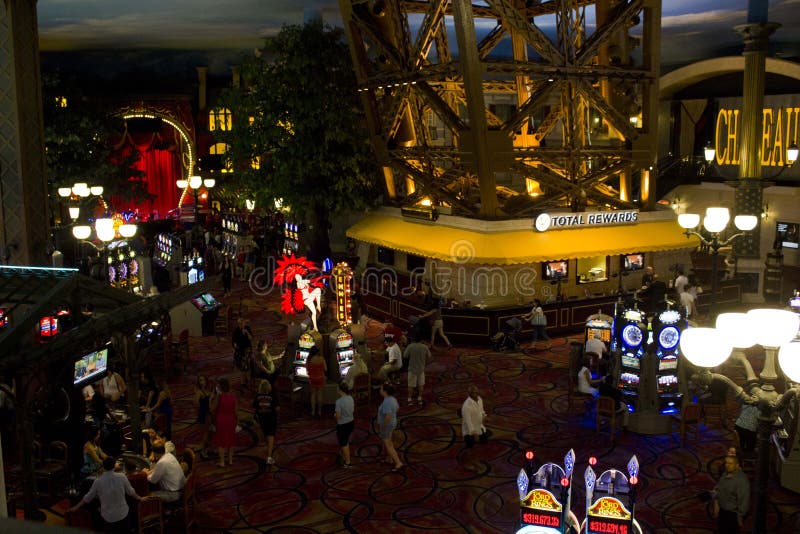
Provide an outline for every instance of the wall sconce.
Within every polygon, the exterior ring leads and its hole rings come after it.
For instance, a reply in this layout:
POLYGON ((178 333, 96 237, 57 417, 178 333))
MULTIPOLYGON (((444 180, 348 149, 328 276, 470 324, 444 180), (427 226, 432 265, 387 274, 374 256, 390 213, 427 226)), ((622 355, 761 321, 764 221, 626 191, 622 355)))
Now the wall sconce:
POLYGON ((676 196, 672 200, 670 205, 673 210, 673 211, 678 212, 681 206, 681 202, 680 198, 676 196))
POLYGON ((765 221, 768 220, 769 216, 769 206, 766 202, 763 206, 761 214, 761 219, 765 221))

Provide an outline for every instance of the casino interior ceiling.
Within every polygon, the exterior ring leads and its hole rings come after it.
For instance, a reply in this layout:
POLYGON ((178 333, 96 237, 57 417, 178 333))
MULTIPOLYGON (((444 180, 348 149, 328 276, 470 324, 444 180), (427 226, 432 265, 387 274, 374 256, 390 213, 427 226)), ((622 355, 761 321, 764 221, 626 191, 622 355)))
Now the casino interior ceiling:
POLYGON ((387 197, 402 207, 426 202, 451 207, 453 214, 483 218, 524 217, 543 209, 570 207, 575 212, 589 206, 652 209, 655 174, 657 109, 661 0, 484 0, 339 0, 375 153, 383 169, 387 197))

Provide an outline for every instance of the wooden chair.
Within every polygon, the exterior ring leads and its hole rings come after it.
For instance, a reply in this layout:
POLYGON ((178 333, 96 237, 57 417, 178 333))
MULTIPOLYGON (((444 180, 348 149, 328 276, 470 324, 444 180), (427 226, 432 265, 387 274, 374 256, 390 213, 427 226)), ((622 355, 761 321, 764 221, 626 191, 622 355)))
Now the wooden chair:
POLYGON ((687 432, 693 430, 695 443, 698 439, 699 435, 699 425, 702 414, 701 406, 697 404, 691 403, 683 406, 680 413, 671 415, 673 422, 679 425, 679 430, 681 446, 685 447, 687 432))
POLYGON ((293 415, 295 406, 298 401, 302 402, 302 396, 303 386, 296 384, 289 376, 281 375, 276 377, 274 386, 279 404, 283 406, 288 406, 293 415))
POLYGON ((36 460, 34 474, 38 488, 41 481, 46 488, 46 495, 53 499, 57 497, 67 484, 69 476, 69 460, 68 447, 66 443, 62 441, 57 441, 51 442, 47 456, 45 454, 39 442, 35 440, 34 445, 34 453, 36 460))
POLYGON ((608 422, 608 429, 612 443, 615 441, 618 420, 621 423, 624 416, 624 407, 620 407, 616 400, 612 397, 600 395, 597 400, 595 423, 596 427, 594 431, 601 432, 601 428, 605 426, 604 423, 608 422))
POLYGON ((160 533, 163 534, 164 530, 164 523, 162 507, 162 501, 158 497, 148 496, 141 499, 138 504, 137 523, 137 532, 141 534, 147 530, 158 527, 160 533))
POLYGON ((196 493, 195 478, 195 474, 190 474, 187 478, 180 499, 172 503, 166 503, 165 506, 167 517, 167 521, 180 517, 182 525, 182 532, 189 532, 195 521, 196 493))
POLYGON ((194 450, 189 447, 185 447, 183 454, 184 457, 181 461, 183 467, 184 460, 186 463, 186 469, 183 474, 187 477, 195 470, 196 464, 196 454, 194 450))
POLYGON ((353 391, 351 392, 354 400, 357 405, 362 403, 362 401, 366 401, 367 407, 371 402, 371 378, 368 372, 362 373, 356 376, 353 381, 353 391))

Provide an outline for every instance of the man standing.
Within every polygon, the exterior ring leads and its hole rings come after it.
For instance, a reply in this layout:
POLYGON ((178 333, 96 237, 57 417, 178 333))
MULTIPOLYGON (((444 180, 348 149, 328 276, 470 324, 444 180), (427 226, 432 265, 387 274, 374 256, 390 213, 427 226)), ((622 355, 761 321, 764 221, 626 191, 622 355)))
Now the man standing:
POLYGON ((427 364, 431 358, 431 354, 427 345, 415 339, 406 347, 403 357, 408 359, 408 405, 413 404, 414 395, 414 391, 418 386, 418 390, 416 399, 418 404, 423 404, 423 399, 422 394, 425 381, 425 369, 427 364))
POLYGON ((725 458, 725 471, 721 477, 715 489, 715 498, 713 506, 713 514, 717 521, 717 532, 727 534, 738 534, 743 526, 743 520, 748 511, 750 494, 749 482, 745 473, 741 470, 738 457, 735 448, 731 447, 725 458))
POLYGON ((654 270, 652 266, 648 266, 645 268, 645 272, 642 277, 642 285, 641 283, 642 289, 648 287, 653 282, 655 278, 655 274, 654 270))
POLYGON ((690 291, 692 286, 687 283, 679 294, 680 302, 681 306, 686 309, 686 317, 689 318, 693 317, 697 315, 697 310, 695 298, 690 291))
POLYGON ((97 496, 100 501, 100 514, 104 523, 104 533, 127 534, 130 528, 129 523, 129 507, 126 501, 126 495, 141 501, 124 473, 114 471, 115 465, 115 458, 108 456, 103 461, 103 472, 94 482, 84 498, 69 510, 73 513, 85 504, 90 502, 97 496))
POLYGON ((477 442, 484 444, 488 439, 487 430, 484 425, 487 415, 484 410, 483 400, 479 395, 477 387, 471 384, 468 390, 468 397, 464 402, 461 409, 462 423, 462 433, 465 444, 465 450, 463 454, 464 468, 474 471, 479 470, 474 449, 477 442))
POLYGON ((158 485, 158 490, 151 492, 151 495, 155 496, 166 502, 172 502, 177 501, 180 497, 180 492, 183 488, 186 480, 182 469, 176 457, 172 454, 166 454, 164 444, 157 444, 153 446, 153 452, 157 461, 153 469, 143 469, 143 472, 147 475, 149 483, 158 485))
POLYGON ((379 372, 379 376, 381 380, 386 381, 389 377, 390 373, 398 371, 402 368, 402 353, 400 347, 399 347, 395 338, 391 337, 386 339, 387 347, 387 353, 388 361, 381 368, 379 372))
POLYGON ((678 274, 674 282, 674 287, 678 295, 680 295, 689 282, 688 277, 684 273, 683 269, 678 269, 678 274))

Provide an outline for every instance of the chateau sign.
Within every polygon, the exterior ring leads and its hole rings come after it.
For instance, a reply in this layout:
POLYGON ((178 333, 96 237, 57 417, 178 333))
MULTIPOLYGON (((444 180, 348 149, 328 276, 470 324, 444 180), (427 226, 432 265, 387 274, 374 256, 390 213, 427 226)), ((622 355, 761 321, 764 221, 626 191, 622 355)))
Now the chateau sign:
MULTIPOLYGON (((768 108, 763 108, 762 119, 761 152, 761 165, 767 167, 777 166, 782 167, 787 165, 786 156, 786 149, 793 144, 798 144, 798 121, 800 117, 800 107, 788 105, 784 107, 768 108)), ((718 112, 715 125, 715 133, 714 146, 716 153, 716 161, 718 165, 740 165, 740 137, 742 118, 741 109, 721 107, 718 112)))
POLYGON ((639 210, 618 210, 616 211, 588 212, 572 213, 552 213, 554 214, 543 213, 537 216, 534 222, 535 229, 541 232, 552 230, 558 230, 576 228, 586 228, 602 226, 638 224, 639 210))

